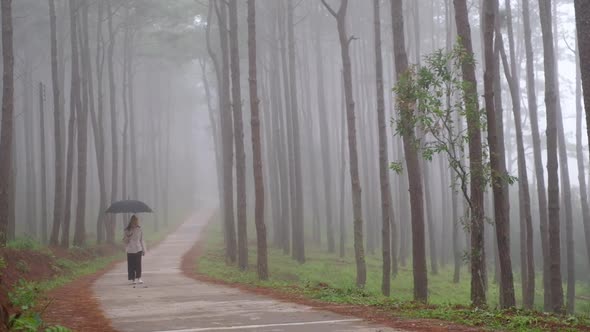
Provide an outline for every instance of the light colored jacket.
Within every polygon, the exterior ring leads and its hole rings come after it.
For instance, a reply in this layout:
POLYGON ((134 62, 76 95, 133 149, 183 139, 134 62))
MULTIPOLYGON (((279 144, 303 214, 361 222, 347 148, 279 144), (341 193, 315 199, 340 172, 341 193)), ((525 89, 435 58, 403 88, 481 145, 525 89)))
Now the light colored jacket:
POLYGON ((126 246, 126 253, 135 253, 142 252, 146 253, 146 247, 145 243, 143 239, 143 233, 141 228, 139 227, 129 230, 125 230, 124 235, 123 241, 126 246))

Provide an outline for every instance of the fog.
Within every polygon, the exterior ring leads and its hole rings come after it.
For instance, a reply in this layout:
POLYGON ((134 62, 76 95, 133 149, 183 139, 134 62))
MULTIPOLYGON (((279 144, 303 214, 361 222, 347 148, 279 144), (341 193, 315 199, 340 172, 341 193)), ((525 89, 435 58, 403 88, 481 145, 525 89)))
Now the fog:
MULTIPOLYGON (((379 120, 373 0, 348 0, 344 37, 350 53, 351 95, 346 95, 346 72, 336 16, 341 0, 256 0, 256 73, 252 78, 246 1, 224 1, 186 0, 12 0, 14 54, 13 147, 9 186, 8 240, 28 236, 53 245, 86 246, 99 242, 118 242, 126 219, 103 213, 112 202, 126 199, 143 200, 155 213, 140 215, 142 226, 154 231, 179 222, 204 207, 220 209, 215 220, 224 226, 227 261, 242 266, 248 238, 259 241, 263 231, 269 247, 280 248, 300 263, 305 263, 305 246, 318 247, 336 256, 354 255, 360 244, 367 256, 380 256, 386 246, 394 274, 399 266, 411 269, 417 253, 412 245, 416 222, 408 188, 412 179, 398 122, 402 118, 396 93, 396 58, 390 1, 380 1, 382 74, 385 120, 379 120), (387 175, 390 186, 390 243, 384 245, 381 165, 378 123, 385 126, 387 175), (255 158, 256 137, 251 104, 252 83, 256 83, 260 123, 260 159, 255 158), (55 4, 55 41, 51 32, 50 2, 55 4), (84 240, 71 242, 75 232, 82 232, 84 240), (233 20, 231 5, 236 3, 237 21, 233 20), (352 135, 349 121, 354 121, 356 132, 352 135), (261 179, 254 178, 260 162, 261 179), (401 166, 400 170, 389 169, 390 163, 401 166), (263 200, 263 211, 254 209, 263 200), (356 142, 352 153, 351 134, 356 142)), ((523 144, 533 233, 527 234, 511 90, 499 54, 496 59, 495 111, 504 140, 498 142, 504 153, 506 172, 516 180, 501 193, 508 203, 502 208, 509 221, 509 248, 515 283, 520 283, 530 235, 538 289, 542 289, 543 256, 538 188, 540 175, 548 185, 546 127, 544 49, 538 1, 529 1, 533 68, 527 68, 522 0, 506 0, 499 3, 496 38, 502 38, 514 81, 518 80, 523 144), (533 82, 536 95, 543 175, 536 171, 527 87, 533 82), (527 81, 527 69, 534 71, 534 82, 527 81), (512 29, 514 42, 508 39, 512 29)), ((588 175, 588 139, 583 118, 575 118, 581 91, 576 91, 577 80, 575 11, 572 1, 553 1, 551 10, 556 58, 558 96, 565 140, 557 139, 568 157, 559 159, 559 185, 568 177, 570 185, 559 187, 562 280, 588 281, 590 269, 587 251, 590 222, 582 209, 583 174, 588 175)), ((422 238, 428 272, 468 264, 463 257, 473 248, 464 193, 444 151, 439 151, 429 160, 419 157, 424 218, 422 238)), ((405 48, 409 65, 426 66, 426 57, 437 50, 450 51, 458 42, 453 1, 403 1, 405 48)), ((484 87, 485 53, 483 21, 484 1, 467 1, 473 46, 479 106, 485 109, 484 87)), ((483 246, 488 279, 500 279, 500 257, 496 239, 494 194, 489 183, 483 187, 486 217, 483 246)), ((490 161, 486 126, 481 127, 485 166, 490 161)), ((434 136, 416 123, 416 135, 426 142, 434 136)), ((468 159, 468 138, 459 147, 468 159)), ((458 118, 455 128, 467 125, 467 118, 458 118)))

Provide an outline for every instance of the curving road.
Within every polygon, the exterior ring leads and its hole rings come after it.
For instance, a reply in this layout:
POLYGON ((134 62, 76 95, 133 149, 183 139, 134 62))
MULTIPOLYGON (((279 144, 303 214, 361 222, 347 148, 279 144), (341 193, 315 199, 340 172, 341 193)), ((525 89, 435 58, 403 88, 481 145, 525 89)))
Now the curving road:
POLYGON ((348 331, 402 331, 371 324, 360 319, 317 310, 307 306, 282 302, 273 299, 255 295, 232 288, 200 282, 184 276, 180 269, 181 256, 190 249, 200 234, 210 215, 209 211, 203 211, 188 220, 158 246, 144 257, 144 275, 145 287, 134 288, 127 283, 126 263, 122 263, 96 281, 92 288, 106 315, 112 322, 114 328, 120 331, 185 332, 216 331, 348 331))

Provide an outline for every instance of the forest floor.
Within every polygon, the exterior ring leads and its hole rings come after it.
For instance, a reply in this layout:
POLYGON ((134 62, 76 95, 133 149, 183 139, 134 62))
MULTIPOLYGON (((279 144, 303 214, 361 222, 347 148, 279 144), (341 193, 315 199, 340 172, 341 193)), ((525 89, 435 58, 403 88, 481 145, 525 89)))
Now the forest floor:
MULTIPOLYGON (((206 240, 198 244, 185 259, 184 268, 187 273, 201 280, 216 282, 275 297, 310 304, 339 312, 347 311, 351 314, 393 324, 398 327, 412 329, 412 325, 418 326, 417 330, 427 330, 426 326, 448 330, 451 323, 474 327, 478 330, 539 331, 590 331, 590 303, 584 299, 590 294, 588 285, 577 285, 578 299, 576 305, 579 313, 571 316, 556 316, 534 311, 493 309, 497 304, 498 286, 490 282, 488 293, 490 308, 486 310, 469 308, 469 283, 466 268, 462 272, 462 281, 457 284, 452 283, 452 270, 443 268, 437 275, 429 275, 429 305, 412 302, 413 290, 412 272, 406 268, 400 268, 398 275, 392 281, 392 297, 388 298, 380 295, 381 273, 380 259, 374 255, 367 255, 367 284, 364 290, 357 289, 354 285, 355 276, 354 259, 350 251, 344 259, 319 249, 306 248, 306 264, 299 265, 276 249, 269 249, 270 281, 259 282, 256 275, 256 244, 251 240, 249 254, 250 268, 243 273, 234 267, 228 267, 224 261, 223 239, 220 226, 214 222, 207 230, 206 240)), ((535 303, 542 303, 542 293, 538 292, 535 303)), ((458 330, 459 326, 453 326, 451 330, 458 330)))

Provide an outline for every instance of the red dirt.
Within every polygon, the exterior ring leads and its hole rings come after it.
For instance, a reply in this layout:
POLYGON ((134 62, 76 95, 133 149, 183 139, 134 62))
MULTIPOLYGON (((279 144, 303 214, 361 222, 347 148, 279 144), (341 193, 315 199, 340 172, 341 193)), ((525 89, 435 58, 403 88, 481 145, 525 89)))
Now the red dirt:
POLYGON ((58 270, 55 264, 55 258, 50 251, 43 252, 28 250, 19 250, 7 248, 2 248, 0 251, 0 257, 2 257, 5 263, 5 267, 0 272, 0 331, 6 330, 9 319, 9 315, 17 314, 19 310, 11 305, 8 294, 15 285, 21 279, 25 279, 31 281, 39 281, 49 279, 57 274, 58 270))
POLYGON ((395 313, 374 307, 367 306, 334 304, 306 298, 302 295, 287 293, 274 289, 267 288, 228 282, 212 278, 199 273, 195 269, 195 262, 202 252, 203 244, 199 240, 182 258, 181 265, 181 269, 184 275, 199 281, 237 288, 244 291, 256 294, 267 296, 281 301, 306 305, 317 309, 330 311, 339 314, 358 317, 373 322, 394 328, 403 329, 410 331, 430 331, 434 332, 453 331, 466 332, 481 331, 481 329, 470 327, 462 326, 443 321, 427 319, 408 319, 395 316, 395 313))
MULTIPOLYGON (((100 256, 112 255, 121 249, 115 246, 102 245, 88 249, 69 250, 61 248, 53 248, 41 251, 5 248, 0 249, 0 256, 4 258, 6 266, 0 273, 1 277, 0 292, 0 331, 5 330, 9 314, 16 314, 20 311, 11 305, 8 299, 8 294, 18 280, 23 279, 36 282, 50 279, 59 275, 62 270, 59 265, 58 258, 66 258, 77 262, 88 261, 100 256)), ((39 301, 39 307, 45 321, 49 324, 57 324, 70 327, 80 331, 113 331, 108 320, 103 316, 98 305, 92 295, 90 288, 93 281, 105 271, 94 275, 81 278, 63 287, 56 289, 45 295, 39 301)))
POLYGON ((50 324, 66 326, 74 331, 93 332, 117 332, 112 326, 110 321, 105 315, 92 291, 92 286, 94 282, 113 267, 118 262, 113 262, 110 266, 97 273, 80 278, 68 284, 51 291, 47 295, 49 304, 43 316, 46 322, 50 324))

